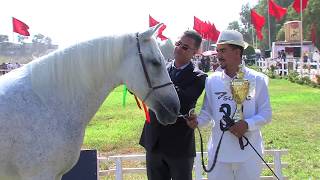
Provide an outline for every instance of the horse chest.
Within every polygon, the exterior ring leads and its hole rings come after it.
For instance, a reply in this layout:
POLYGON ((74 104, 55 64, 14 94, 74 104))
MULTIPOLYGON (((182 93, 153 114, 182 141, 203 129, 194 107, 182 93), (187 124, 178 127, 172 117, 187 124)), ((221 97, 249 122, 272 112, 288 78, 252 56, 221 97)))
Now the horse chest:
MULTIPOLYGON (((70 113, 68 108, 64 108, 58 105, 58 101, 50 101, 52 102, 44 105, 37 95, 33 93, 27 82, 23 85, 13 85, 10 89, 12 90, 0 95, 0 169, 11 169, 11 173, 8 171, 10 179, 15 179, 12 174, 16 174, 18 169, 27 169, 32 166, 34 169, 46 167, 49 161, 60 170, 71 167, 78 157, 83 138, 84 128, 82 123, 76 123, 78 117, 77 113, 70 113)), ((0 172, 0 176, 6 172, 0 172)))

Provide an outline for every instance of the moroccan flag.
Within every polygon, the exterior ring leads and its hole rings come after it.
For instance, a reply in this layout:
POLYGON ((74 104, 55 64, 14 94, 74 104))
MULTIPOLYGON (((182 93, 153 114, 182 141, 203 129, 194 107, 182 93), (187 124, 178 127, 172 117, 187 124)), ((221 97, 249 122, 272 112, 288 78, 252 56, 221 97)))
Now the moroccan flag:
POLYGON ((312 23, 311 28, 311 39, 313 44, 315 45, 316 43, 316 27, 314 23, 312 23))
POLYGON ((220 33, 216 28, 214 24, 209 22, 203 21, 198 18, 195 15, 194 18, 194 24, 193 29, 199 33, 203 39, 212 40, 210 41, 216 42, 220 33))
POLYGON ((157 35, 163 42, 163 40, 167 40, 168 38, 161 33, 165 30, 166 26, 164 23, 159 29, 158 31, 158 35, 157 35))
POLYGON ((13 25, 13 32, 15 32, 21 35, 28 36, 30 36, 30 32, 29 34, 28 29, 29 29, 28 25, 27 25, 23 22, 13 17, 12 19, 13 25))
POLYGON ((204 25, 205 23, 195 16, 194 17, 194 24, 193 29, 198 32, 198 33, 202 35, 204 32, 204 25))
POLYGON ((274 2, 272 1, 274 0, 269 0, 269 14, 275 17, 277 21, 280 21, 287 12, 287 9, 282 7, 278 5, 274 2))
POLYGON ((208 39, 210 33, 210 29, 211 27, 210 23, 205 21, 203 24, 202 31, 202 36, 204 39, 208 39))
POLYGON ((263 38, 263 35, 261 31, 256 31, 256 34, 259 40, 263 40, 264 36, 263 38))
POLYGON ((265 18, 259 14, 253 9, 251 9, 251 22, 255 28, 257 33, 257 37, 261 40, 263 39, 262 29, 265 24, 265 18))
POLYGON ((295 0, 292 5, 292 6, 298 14, 299 12, 300 14, 301 9, 303 10, 302 11, 307 7, 308 1, 309 0, 295 0), (300 9, 300 5, 301 1, 302 1, 302 8, 301 7, 300 9))
POLYGON ((214 24, 214 23, 207 22, 209 23, 208 38, 208 40, 211 40, 212 42, 216 42, 220 33, 221 32, 217 30, 214 24))
MULTIPOLYGON (((164 40, 169 39, 161 33, 165 30, 166 26, 164 23, 160 28, 159 28, 157 37, 158 37, 162 40, 164 40)), ((149 15, 149 27, 155 26, 155 25, 159 24, 159 22, 149 15)))
POLYGON ((149 17, 149 27, 155 26, 156 25, 160 23, 152 17, 151 16, 150 14, 149 17))

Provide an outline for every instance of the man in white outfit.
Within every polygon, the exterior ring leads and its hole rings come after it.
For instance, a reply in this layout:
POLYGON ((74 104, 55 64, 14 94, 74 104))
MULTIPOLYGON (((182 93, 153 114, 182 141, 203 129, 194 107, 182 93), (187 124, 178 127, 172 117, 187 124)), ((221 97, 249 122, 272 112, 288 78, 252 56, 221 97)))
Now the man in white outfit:
MULTIPOLYGON (((267 85, 268 80, 265 75, 243 66, 242 70, 244 73, 244 79, 248 80, 250 84, 249 92, 247 97, 243 104, 243 109, 244 119, 238 121, 225 132, 221 142, 216 164, 214 168, 208 175, 208 180, 256 180, 260 179, 261 169, 261 161, 259 157, 250 146, 246 146, 242 151, 239 144, 239 138, 243 136, 247 137, 256 150, 262 155, 264 148, 260 128, 271 121, 271 115, 272 115, 267 85)), ((208 145, 209 167, 212 165, 215 154, 222 132, 220 128, 220 124, 224 114, 221 110, 222 109, 232 118, 236 108, 236 104, 232 97, 230 86, 230 82, 235 78, 239 70, 239 66, 242 62, 242 56, 243 50, 247 47, 247 43, 243 39, 242 33, 232 30, 226 30, 221 32, 217 42, 217 55, 222 71, 217 71, 210 75, 207 79, 205 87, 205 95, 203 105, 198 117, 194 116, 190 117, 188 124, 191 127, 202 127, 212 122, 213 125, 212 132, 208 145)))

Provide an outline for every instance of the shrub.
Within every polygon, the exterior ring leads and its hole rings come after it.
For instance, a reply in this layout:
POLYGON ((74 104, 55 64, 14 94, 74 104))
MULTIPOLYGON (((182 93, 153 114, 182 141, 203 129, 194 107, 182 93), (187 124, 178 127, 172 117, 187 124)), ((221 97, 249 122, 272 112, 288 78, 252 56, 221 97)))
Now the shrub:
POLYGON ((316 82, 312 81, 311 81, 309 85, 314 88, 318 88, 318 84, 316 82))
POLYGON ((299 73, 296 71, 292 71, 294 72, 289 72, 287 76, 287 79, 291 82, 295 82, 299 80, 299 73))
POLYGON ((304 83, 305 82, 301 79, 296 79, 294 82, 298 84, 303 85, 304 83))
POLYGON ((316 81, 319 86, 320 84, 320 75, 318 74, 314 77, 316 77, 316 81))
POLYGON ((271 65, 270 68, 266 74, 266 75, 272 79, 275 79, 276 77, 275 71, 276 67, 273 65, 271 65))
POLYGON ((305 76, 300 79, 305 83, 303 84, 308 84, 306 85, 311 84, 312 81, 311 80, 309 76, 305 76))
POLYGON ((259 72, 261 72, 261 68, 255 65, 249 65, 248 67, 259 72))

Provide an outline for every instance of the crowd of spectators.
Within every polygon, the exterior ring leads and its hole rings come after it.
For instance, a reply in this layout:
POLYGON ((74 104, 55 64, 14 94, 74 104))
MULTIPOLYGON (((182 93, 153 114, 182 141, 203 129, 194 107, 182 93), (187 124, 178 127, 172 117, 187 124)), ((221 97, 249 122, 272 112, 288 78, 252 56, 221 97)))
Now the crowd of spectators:
POLYGON ((10 63, 2 63, 0 66, 0 74, 2 75, 6 73, 11 71, 12 70, 18 68, 22 66, 22 64, 18 63, 12 63, 8 62, 10 63))
POLYGON ((198 55, 200 56, 195 56, 193 59, 193 63, 201 70, 205 72, 214 71, 215 71, 215 70, 219 65, 217 57, 213 55, 212 56, 208 56, 198 55))

